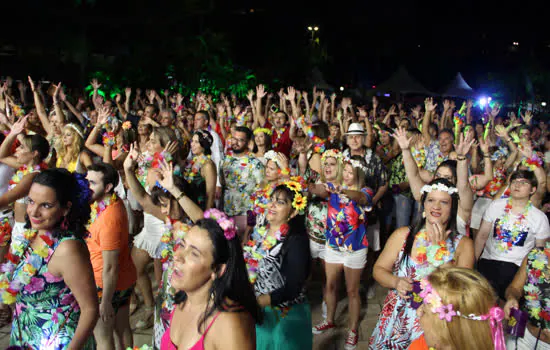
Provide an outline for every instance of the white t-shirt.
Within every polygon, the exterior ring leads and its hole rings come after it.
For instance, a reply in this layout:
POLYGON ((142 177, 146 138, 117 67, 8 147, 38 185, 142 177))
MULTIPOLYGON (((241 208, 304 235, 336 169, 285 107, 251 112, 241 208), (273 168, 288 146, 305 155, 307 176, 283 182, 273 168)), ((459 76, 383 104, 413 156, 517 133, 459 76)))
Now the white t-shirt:
MULTIPOLYGON (((498 238, 498 231, 506 236, 507 230, 502 230, 501 221, 505 214, 505 207, 507 203, 507 199, 497 199, 491 203, 484 215, 483 220, 492 223, 491 231, 483 252, 481 258, 486 259, 510 262, 520 266, 524 258, 535 245, 535 240, 548 239, 550 236, 550 227, 549 222, 545 214, 537 208, 533 207, 529 210, 527 217, 522 220, 521 232, 512 244, 511 249, 504 247, 507 243, 503 240, 498 238)), ((509 221, 513 223, 516 219, 513 214, 509 221)))

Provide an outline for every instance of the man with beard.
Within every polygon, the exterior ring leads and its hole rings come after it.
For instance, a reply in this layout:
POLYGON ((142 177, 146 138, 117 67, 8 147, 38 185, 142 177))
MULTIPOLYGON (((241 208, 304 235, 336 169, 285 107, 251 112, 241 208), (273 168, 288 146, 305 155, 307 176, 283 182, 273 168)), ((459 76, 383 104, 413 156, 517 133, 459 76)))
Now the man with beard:
POLYGON ((252 132, 249 128, 242 126, 238 126, 232 138, 232 154, 226 155, 221 167, 221 180, 224 190, 224 200, 223 209, 229 216, 234 218, 241 237, 246 227, 246 215, 247 211, 252 209, 252 204, 251 196, 256 190, 264 175, 264 167, 260 160, 251 153, 248 152, 248 145, 253 136, 252 132))
POLYGON ((92 194, 92 211, 89 224, 90 235, 86 240, 94 273, 99 301, 100 317, 94 330, 94 336, 99 349, 115 349, 114 333, 116 332, 119 343, 118 348, 126 349, 133 346, 133 341, 129 317, 130 298, 136 281, 136 270, 130 255, 129 242, 129 230, 127 213, 123 201, 117 197, 114 188, 118 185, 119 177, 115 168, 109 164, 98 163, 88 167, 87 177, 92 194))

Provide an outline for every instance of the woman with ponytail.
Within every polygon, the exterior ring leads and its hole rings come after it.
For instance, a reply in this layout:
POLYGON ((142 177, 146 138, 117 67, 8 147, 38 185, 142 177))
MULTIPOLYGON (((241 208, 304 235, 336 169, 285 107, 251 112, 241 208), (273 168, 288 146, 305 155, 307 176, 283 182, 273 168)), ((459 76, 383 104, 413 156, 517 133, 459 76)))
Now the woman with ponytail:
POLYGON ((0 267, 0 294, 4 305, 15 304, 13 317, 10 345, 28 349, 85 349, 93 345, 92 333, 99 314, 96 288, 90 258, 84 238, 87 233, 86 226, 90 218, 90 204, 91 192, 85 178, 79 174, 72 174, 65 169, 44 170, 34 178, 28 196, 27 217, 26 229, 20 237, 14 237, 7 258, 7 262, 0 267))

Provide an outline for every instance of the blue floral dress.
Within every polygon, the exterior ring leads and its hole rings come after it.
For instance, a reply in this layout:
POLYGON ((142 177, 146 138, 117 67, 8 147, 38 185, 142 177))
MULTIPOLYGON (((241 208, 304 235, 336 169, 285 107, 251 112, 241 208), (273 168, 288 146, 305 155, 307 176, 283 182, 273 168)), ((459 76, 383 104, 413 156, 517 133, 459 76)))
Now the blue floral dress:
MULTIPOLYGON (((67 348, 73 337, 80 317, 80 308, 73 294, 62 278, 56 277, 48 272, 48 263, 58 245, 63 241, 77 239, 73 237, 64 237, 56 242, 45 259, 40 269, 27 285, 18 293, 15 304, 10 341, 10 345, 24 346, 29 348, 54 350, 67 348)), ((14 276, 19 273, 25 264, 25 259, 22 259, 14 272, 14 276)), ((91 337, 85 349, 93 349, 93 337, 91 337)), ((33 254, 28 248, 26 255, 33 254)))

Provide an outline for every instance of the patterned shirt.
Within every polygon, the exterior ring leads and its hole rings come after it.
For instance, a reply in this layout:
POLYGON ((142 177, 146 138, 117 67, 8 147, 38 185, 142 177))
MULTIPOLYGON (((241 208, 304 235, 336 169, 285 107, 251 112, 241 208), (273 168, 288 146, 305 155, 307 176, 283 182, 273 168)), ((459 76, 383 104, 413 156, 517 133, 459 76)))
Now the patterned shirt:
POLYGON ((429 146, 425 147, 426 153, 426 161, 424 169, 430 172, 435 172, 440 163, 448 159, 448 156, 444 156, 440 149, 439 141, 433 140, 429 146))
POLYGON ((399 155, 390 161, 390 173, 389 184, 393 193, 396 194, 401 194, 410 198, 411 198, 412 194, 409 188, 403 191, 399 189, 398 185, 401 183, 408 182, 408 181, 403 161, 403 157, 401 153, 399 155))
POLYGON ((364 188, 360 190, 367 198, 367 205, 363 206, 358 205, 356 202, 351 200, 346 196, 335 194, 331 194, 329 199, 327 221, 327 229, 326 233, 327 245, 336 250, 351 252, 367 248, 368 244, 366 232, 367 218, 366 212, 372 210, 372 203, 373 191, 369 188, 364 188))
POLYGON ((264 167, 260 160, 255 157, 252 153, 239 157, 232 155, 227 155, 222 163, 222 174, 224 178, 225 187, 224 196, 224 210, 228 216, 233 216, 246 215, 247 211, 252 209, 252 203, 251 196, 256 190, 261 181, 264 176, 264 167))

